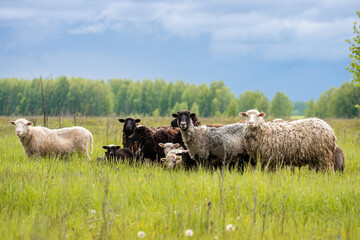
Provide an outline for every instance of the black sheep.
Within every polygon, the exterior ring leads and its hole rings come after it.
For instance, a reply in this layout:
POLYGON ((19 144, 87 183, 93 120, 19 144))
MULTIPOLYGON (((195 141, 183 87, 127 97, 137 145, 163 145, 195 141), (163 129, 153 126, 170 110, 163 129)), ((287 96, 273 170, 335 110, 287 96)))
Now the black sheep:
POLYGON ((163 149, 157 144, 165 142, 172 142, 174 136, 178 133, 179 129, 167 128, 158 128, 154 129, 141 125, 142 126, 137 126, 134 132, 134 139, 139 146, 139 150, 137 153, 137 158, 141 157, 149 159, 152 161, 160 161, 160 158, 165 157, 163 149))
POLYGON ((105 154, 105 159, 107 159, 109 161, 116 161, 128 159, 131 160, 133 159, 133 155, 132 151, 128 148, 121 148, 120 146, 116 146, 111 144, 112 145, 104 146, 102 147, 108 151, 105 154))

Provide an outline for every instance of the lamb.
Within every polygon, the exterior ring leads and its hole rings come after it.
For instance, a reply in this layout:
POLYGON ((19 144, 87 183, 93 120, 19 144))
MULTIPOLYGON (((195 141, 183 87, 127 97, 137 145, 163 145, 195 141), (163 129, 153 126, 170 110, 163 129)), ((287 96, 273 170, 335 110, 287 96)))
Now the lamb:
POLYGON ((90 153, 92 153, 93 147, 93 137, 90 131, 82 127, 73 127, 57 129, 49 129, 41 126, 31 127, 33 123, 25 119, 18 119, 15 121, 10 121, 9 123, 15 126, 15 131, 22 146, 25 154, 29 157, 43 157, 52 156, 56 157, 69 155, 77 152, 85 155, 90 161, 91 159, 88 152, 88 147, 90 142, 90 153))
POLYGON ((240 112, 239 115, 246 117, 246 127, 244 131, 244 135, 246 149, 251 158, 256 160, 259 159, 263 168, 267 166, 269 170, 273 170, 278 166, 288 166, 299 167, 307 165, 318 170, 334 170, 334 165, 333 160, 336 147, 336 137, 332 128, 323 120, 316 118, 312 118, 293 121, 276 123, 272 122, 265 122, 263 118, 267 115, 254 109, 246 112, 240 112))
POLYGON ((164 148, 165 158, 161 158, 161 162, 162 160, 168 168, 173 168, 176 166, 181 167, 185 166, 189 166, 188 161, 186 161, 186 159, 191 161, 190 157, 186 157, 188 156, 188 150, 184 150, 177 142, 176 144, 170 143, 159 143, 160 147, 164 148), (183 162, 183 157, 184 155, 184 160, 183 162))
POLYGON ((115 161, 129 159, 130 161, 133 157, 133 154, 131 150, 128 148, 122 148, 119 146, 115 146, 117 145, 109 144, 111 145, 104 146, 102 147, 108 151, 105 154, 105 159, 106 159, 110 161, 115 161))
MULTIPOLYGON (((172 169, 176 167, 177 167, 181 168, 185 166, 184 162, 181 155, 179 154, 182 154, 178 152, 179 150, 175 150, 171 150, 166 156, 165 158, 161 158, 161 162, 162 160, 168 168, 172 169)), ((188 151, 186 150, 181 150, 179 151, 188 151)))
POLYGON ((134 140, 138 143, 139 149, 136 154, 138 158, 142 157, 143 158, 147 158, 153 161, 160 161, 160 158, 165 157, 164 151, 158 144, 162 142, 171 142, 176 134, 178 133, 179 129, 167 128, 162 128, 152 129, 142 125, 140 125, 135 128, 134 135, 134 140))
POLYGON ((243 139, 243 131, 245 127, 245 124, 237 123, 223 126, 218 128, 214 127, 198 126, 194 126, 192 120, 191 120, 194 114, 187 111, 181 111, 176 114, 172 114, 173 117, 177 119, 178 126, 180 127, 181 134, 186 147, 189 151, 190 157, 199 165, 207 167, 220 167, 225 164, 234 165, 238 165, 239 168, 243 169, 245 164, 249 162, 249 155, 247 154, 243 139))

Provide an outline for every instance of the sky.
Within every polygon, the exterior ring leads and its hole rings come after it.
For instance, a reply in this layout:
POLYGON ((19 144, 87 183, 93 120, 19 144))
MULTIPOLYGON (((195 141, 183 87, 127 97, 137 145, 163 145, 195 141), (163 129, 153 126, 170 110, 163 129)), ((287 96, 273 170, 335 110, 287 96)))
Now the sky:
POLYGON ((54 78, 64 75, 94 79, 128 78, 138 80, 161 78, 168 82, 180 80, 191 83, 199 84, 222 80, 237 97, 246 91, 263 91, 270 100, 279 91, 284 92, 293 101, 308 101, 312 98, 316 100, 325 91, 332 87, 338 87, 343 83, 352 79, 345 67, 350 63, 349 54, 349 44, 344 41, 353 37, 353 24, 356 20, 356 10, 360 10, 359 0, 272 0, 200 0, 196 1, 184 0, 163 1, 159 0, 128 1, 66 0, 57 1, 37 0, 0 0, 0 78, 14 77, 24 79, 52 76, 54 78))

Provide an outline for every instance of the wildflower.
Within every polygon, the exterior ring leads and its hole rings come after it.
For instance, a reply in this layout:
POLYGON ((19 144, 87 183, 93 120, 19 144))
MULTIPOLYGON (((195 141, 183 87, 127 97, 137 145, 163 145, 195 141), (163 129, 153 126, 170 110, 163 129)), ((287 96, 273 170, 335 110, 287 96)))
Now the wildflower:
POLYGON ((218 236, 214 236, 214 239, 218 240, 220 238, 218 236))
POLYGON ((96 210, 92 209, 90 209, 90 213, 92 214, 96 214, 97 213, 96 210))
POLYGON ((141 231, 138 231, 137 235, 139 239, 140 238, 144 238, 145 236, 145 232, 141 231))
POLYGON ((226 226, 226 230, 229 231, 234 231, 235 229, 235 227, 231 224, 230 224, 226 226))
POLYGON ((191 229, 187 229, 185 232, 185 235, 188 237, 192 237, 193 235, 193 231, 191 229))

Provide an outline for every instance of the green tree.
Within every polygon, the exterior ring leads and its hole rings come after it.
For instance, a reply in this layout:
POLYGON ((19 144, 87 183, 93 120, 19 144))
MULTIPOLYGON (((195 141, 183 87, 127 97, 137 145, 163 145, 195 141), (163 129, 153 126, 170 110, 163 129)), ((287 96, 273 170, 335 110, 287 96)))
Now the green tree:
MULTIPOLYGON (((349 56, 351 60, 350 66, 347 66, 346 69, 352 74, 351 76, 353 80, 351 80, 359 86, 360 86, 360 25, 358 22, 354 22, 353 27, 353 32, 354 36, 352 40, 346 40, 346 42, 348 42, 350 46, 349 48, 350 52, 351 52, 349 56)), ((360 13, 358 10, 356 13, 360 20, 360 13)), ((357 108, 360 109, 360 105, 356 105, 357 108)))
POLYGON ((232 117, 237 116, 238 116, 239 111, 238 108, 239 108, 238 105, 238 100, 236 99, 232 99, 228 106, 226 111, 228 116, 232 117))
POLYGON ((289 117, 292 115, 293 107, 292 103, 288 96, 285 93, 281 92, 277 92, 277 93, 272 100, 271 105, 271 115, 275 117, 289 117))
POLYGON ((212 101, 213 106, 213 110, 218 111, 221 113, 223 113, 226 111, 227 107, 230 102, 234 97, 234 96, 233 92, 232 94, 229 88, 225 86, 220 87, 222 88, 216 89, 215 94, 215 98, 213 98, 213 103, 212 101))
POLYGON ((354 107, 356 102, 360 102, 360 87, 358 86, 354 83, 345 82, 340 88, 335 89, 329 102, 329 116, 333 117, 344 118, 350 118, 355 117, 358 115, 359 111, 354 107))
POLYGON ((295 116, 302 116, 306 113, 304 112, 307 107, 306 102, 300 101, 296 101, 294 102, 293 103, 294 107, 293 114, 295 116))
POLYGON ((180 102, 182 103, 177 102, 174 106, 171 111, 171 113, 176 113, 183 110, 188 110, 187 103, 185 102, 180 102))
POLYGON ((210 91, 206 83, 204 83, 199 87, 198 92, 198 98, 199 108, 200 110, 199 115, 202 116, 206 117, 210 116, 211 110, 212 112, 211 106, 211 102, 209 102, 210 91))
POLYGON ((199 112, 199 105, 195 102, 194 102, 191 108, 190 107, 190 111, 193 113, 196 113, 198 116, 199 112))
POLYGON ((314 99, 311 99, 310 101, 306 103, 307 107, 304 111, 305 117, 314 117, 315 115, 315 103, 314 99))
POLYGON ((239 102, 239 111, 246 111, 250 109, 256 109, 262 112, 268 112, 269 110, 269 101, 266 97, 263 92, 255 91, 246 91, 246 92, 240 95, 239 102))
POLYGON ((322 118, 325 118, 330 116, 329 109, 329 103, 335 90, 335 88, 330 88, 329 90, 322 93, 317 101, 315 105, 314 112, 314 116, 322 118))

